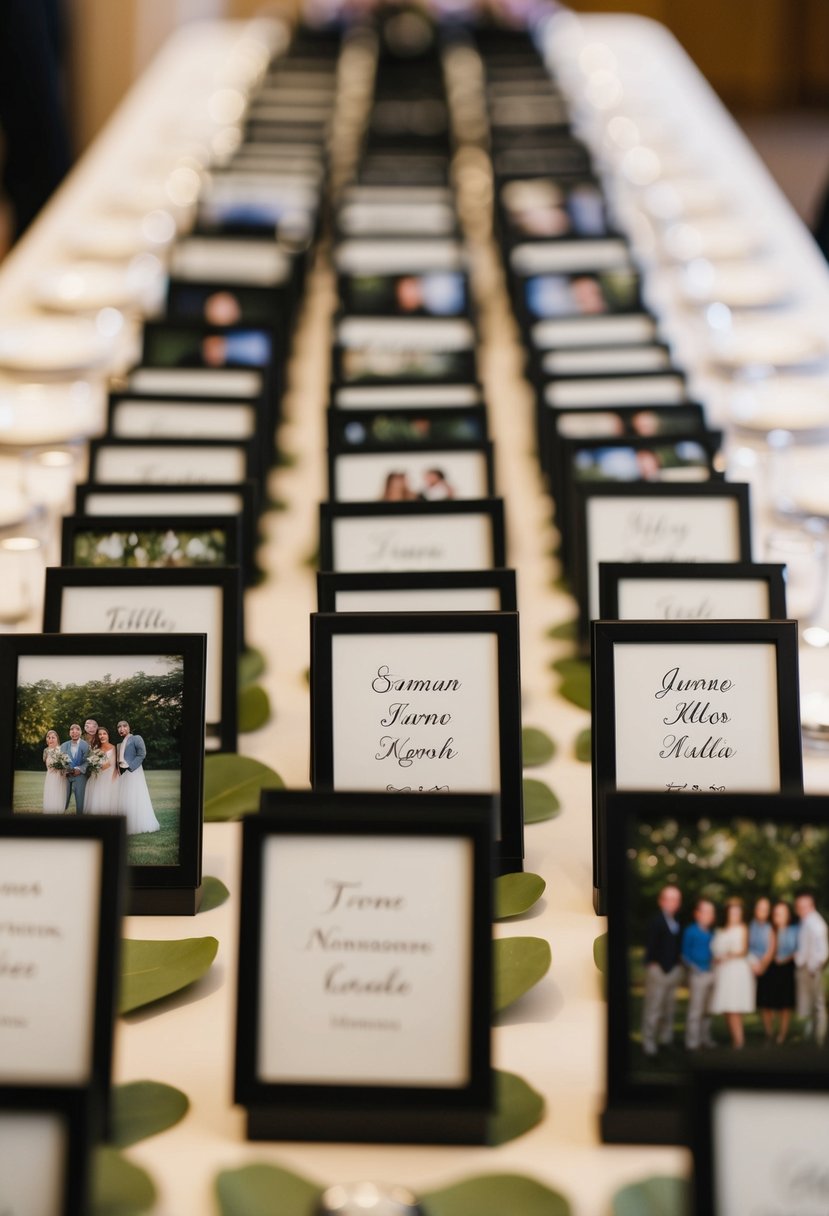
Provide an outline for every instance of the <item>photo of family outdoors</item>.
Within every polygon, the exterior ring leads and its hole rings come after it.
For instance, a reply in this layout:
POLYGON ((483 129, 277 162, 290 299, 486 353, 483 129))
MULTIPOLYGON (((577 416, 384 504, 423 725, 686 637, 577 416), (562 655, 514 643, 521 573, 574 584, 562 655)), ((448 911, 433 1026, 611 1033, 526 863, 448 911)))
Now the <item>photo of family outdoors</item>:
POLYGON ((789 823, 666 819, 634 826, 627 857, 630 879, 628 956, 631 1068, 637 1080, 672 1082, 684 1071, 688 1055, 709 1048, 769 1048, 774 1054, 791 1046, 823 1048, 827 1037, 827 968, 829 949, 829 828, 789 823))
POLYGON ((181 739, 183 688, 183 658, 163 655, 71 656, 21 656, 18 669, 14 779, 12 809, 17 814, 123 815, 126 819, 129 865, 156 866, 179 864, 181 792, 181 739))

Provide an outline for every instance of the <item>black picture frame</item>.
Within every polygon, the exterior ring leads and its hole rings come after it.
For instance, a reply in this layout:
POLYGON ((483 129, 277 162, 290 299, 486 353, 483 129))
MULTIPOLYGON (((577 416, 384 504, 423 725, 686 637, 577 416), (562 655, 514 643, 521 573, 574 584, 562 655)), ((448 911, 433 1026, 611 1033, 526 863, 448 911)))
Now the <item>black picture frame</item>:
POLYGON ((378 794, 264 791, 259 815, 247 818, 243 830, 235 1079, 235 1100, 248 1108, 247 1130, 249 1139, 330 1140, 422 1143, 480 1143, 485 1139, 487 1114, 492 1102, 491 1031, 492 799, 478 796, 422 796, 416 803, 378 794), (264 927, 262 923, 264 846, 271 838, 294 835, 387 836, 390 851, 399 837, 467 838, 473 847, 470 991, 469 1084, 457 1089, 391 1085, 342 1085, 270 1083, 259 1079, 258 1056, 264 927))
POLYGON ((473 383, 478 381, 474 329, 468 318, 421 318, 355 317, 339 316, 335 322, 332 356, 332 379, 337 386, 380 385, 423 385, 473 383), (389 368, 388 356, 398 353, 404 355, 413 350, 424 357, 419 371, 402 361, 397 368, 389 368), (343 327, 358 323, 369 330, 364 340, 343 340, 343 327), (441 342, 439 334, 442 328, 448 336, 454 331, 459 334, 461 326, 467 331, 465 344, 454 340, 441 342), (401 341, 399 334, 403 328, 412 333, 411 345, 407 348, 401 341), (368 364, 361 369, 353 352, 367 352, 368 364), (372 368, 369 363, 379 354, 382 360, 372 368))
MULTIPOLYGON (((204 742, 205 668, 206 650, 204 634, 158 634, 12 634, 0 635, 0 668, 8 675, 12 693, 0 700, 0 738, 5 755, 14 755, 17 733, 17 675, 20 657, 27 656, 52 659, 121 656, 180 656, 182 663, 182 701, 180 747, 182 762, 179 792, 178 862, 167 865, 128 865, 130 888, 129 915, 194 915, 201 899, 204 742)), ((14 812, 14 769, 0 769, 0 812, 28 824, 42 819, 34 813, 14 812)), ((100 816, 102 821, 117 820, 118 816, 100 816)))
MULTIPOLYGON (((4 788, 0 802, 0 840, 59 841, 92 841, 100 846, 100 884, 97 909, 97 951, 91 987, 92 1024, 90 1028, 91 1045, 89 1073, 81 1087, 93 1101, 90 1116, 94 1132, 102 1134, 108 1125, 113 1058, 114 1025, 117 1009, 121 947, 121 925, 125 899, 126 843, 125 825, 119 817, 98 816, 85 818, 50 814, 12 815, 10 790, 4 788)), ((73 1087, 45 1084, 41 1078, 33 1085, 17 1077, 0 1081, 2 1088, 23 1088, 53 1092, 66 1092, 73 1087)), ((73 910, 67 907, 66 914, 72 915, 73 910)))
POLYGON ((62 1183, 59 1205, 54 1211, 54 1216, 78 1216, 88 1211, 91 1186, 91 1159, 93 1147, 93 1130, 95 1126, 94 1100, 88 1090, 77 1087, 35 1087, 0 1085, 0 1115, 36 1115, 53 1116, 59 1119, 62 1126, 64 1142, 62 1183))
MULTIPOLYGON (((688 1144, 694 1136, 694 1127, 687 1118, 687 1094, 693 1070, 689 1059, 687 1072, 650 1081, 635 1075, 631 1034, 630 983, 631 903, 633 896, 633 860, 627 857, 632 828, 668 818, 685 824, 700 819, 712 825, 740 820, 756 824, 818 825, 829 829, 829 799, 825 795, 781 794, 668 794, 630 791, 615 793, 609 797, 608 847, 621 862, 609 871, 607 968, 607 1100, 600 1122, 602 1137, 606 1143, 688 1144)), ((733 1068, 735 1056, 746 1060, 746 1067, 769 1061, 769 1048, 746 1047, 739 1053, 725 1046, 713 1049, 704 1058, 733 1068)), ((824 1050, 808 1050, 813 1074, 825 1068, 824 1050)), ((795 1067, 801 1048, 792 1046, 795 1067)), ((706 1208, 706 1216, 711 1216, 713 1208, 706 1208)))
POLYGON ((487 442, 489 436, 487 412, 483 403, 464 407, 384 408, 351 409, 331 406, 327 412, 327 427, 329 448, 339 451, 371 451, 383 448, 388 442, 387 434, 391 433, 401 450, 418 451, 429 444, 461 441, 475 444, 487 442))
MULTIPOLYGON (((110 558, 100 567, 78 561, 78 544, 84 536, 99 537, 105 541, 107 536, 133 533, 155 537, 160 545, 168 533, 217 533, 221 538, 221 560, 216 565, 242 567, 242 541, 241 514, 235 515, 166 515, 162 517, 151 515, 126 517, 117 515, 71 515, 63 517, 61 529, 61 565, 86 569, 103 568, 132 568, 116 558, 110 558)), ((185 563, 181 566, 136 566, 142 569, 212 568, 212 563, 185 563)))
MULTIPOLYGON (((652 621, 597 621, 593 623, 591 671, 594 869, 594 905, 598 914, 604 915, 608 879, 615 866, 615 857, 608 836, 608 796, 616 791, 616 720, 617 684, 615 654, 617 646, 674 646, 678 648, 718 644, 734 646, 769 644, 775 647, 775 662, 779 787, 773 793, 803 793, 803 776, 799 698, 797 624, 793 621, 652 621)), ((698 716, 690 720, 705 730, 705 718, 698 716)))
POLYGON ((481 385, 476 381, 453 383, 433 383, 421 385, 396 382, 392 384, 338 385, 332 381, 330 388, 330 410, 347 418, 350 414, 366 413, 372 415, 385 412, 433 410, 462 411, 486 408, 481 385))
MULTIPOLYGON (((602 620, 635 619, 620 616, 620 589, 623 582, 674 581, 691 589, 695 582, 717 581, 740 583, 759 583, 765 586, 768 597, 768 610, 764 619, 783 619, 787 618, 785 566, 781 564, 744 562, 694 563, 673 562, 655 563, 620 562, 608 563, 601 562, 599 566, 599 613, 602 620)), ((746 619, 745 613, 731 614, 710 610, 705 616, 698 606, 693 613, 687 609, 682 617, 669 617, 652 612, 642 619, 746 619)))
MULTIPOLYGON (((516 575, 513 569, 492 569, 477 571, 449 571, 340 573, 324 571, 317 572, 318 611, 328 613, 353 610, 336 606, 339 593, 387 591, 396 592, 448 590, 491 589, 497 593, 500 607, 488 610, 517 611, 516 575)), ((400 610, 412 611, 411 607, 400 610)))
POLYGON ((103 476, 101 467, 106 451, 114 451, 137 459, 140 453, 157 451, 175 457, 175 463, 170 470, 170 481, 156 480, 143 474, 136 478, 136 484, 146 484, 154 487, 185 484, 193 486, 216 483, 212 480, 199 480, 198 457, 211 453, 227 452, 234 453, 240 476, 227 478, 227 485, 253 480, 261 484, 261 452, 255 440, 171 439, 128 439, 106 436, 90 440, 89 448, 88 481, 105 485, 124 484, 122 480, 110 480, 103 476), (187 454, 192 454, 194 463, 189 470, 185 462, 187 454))
MULTIPOLYGON (((333 641, 336 636, 457 635, 458 643, 464 634, 490 634, 497 639, 497 687, 493 690, 498 716, 500 787, 490 792, 500 798, 500 829, 497 833, 496 863, 501 873, 523 870, 523 774, 521 728, 520 656, 517 612, 402 613, 319 613, 311 615, 311 780, 314 790, 335 792, 334 738, 336 727, 334 719, 333 641)), ((418 805, 422 794, 412 791, 418 805)), ((401 768, 400 773, 404 778, 408 770, 401 768)))
MULTIPOLYGON (((473 456, 480 460, 483 483, 479 491, 472 496, 473 500, 494 495, 495 489, 493 442, 487 440, 474 443, 452 442, 423 445, 415 449, 397 444, 377 445, 368 450, 335 447, 328 450, 328 498, 330 502, 351 501, 365 501, 365 494, 358 500, 340 497, 340 488, 338 482, 338 464, 361 458, 370 458, 379 464, 383 457, 388 457, 389 470, 393 470, 395 460, 405 463, 406 459, 431 457, 437 466, 441 466, 456 455, 473 456)), ((457 495, 449 501, 470 501, 464 495, 457 495)))
POLYGON ((249 433, 241 435, 235 433, 219 434, 214 425, 211 438, 227 442, 255 442, 260 449, 262 463, 265 467, 273 447, 273 437, 268 434, 265 415, 257 399, 232 397, 176 397, 170 394, 148 394, 119 390, 108 393, 106 437, 117 439, 139 438, 143 441, 163 442, 205 437, 187 429, 176 432, 167 426, 159 432, 152 421, 142 428, 140 433, 122 433, 119 415, 126 407, 144 408, 150 412, 162 410, 169 416, 170 407, 190 413, 197 419, 218 418, 221 411, 243 413, 250 418, 249 433))
MULTIPOLYGON (((568 572, 575 597, 578 603, 578 641, 582 651, 588 650, 590 639, 590 621, 596 617, 591 610, 592 589, 595 583, 596 605, 598 610, 598 572, 596 568, 601 560, 642 560, 641 556, 629 556, 626 552, 605 556, 594 556, 588 517, 591 503, 603 499, 619 500, 625 508, 638 503, 652 514, 662 501, 691 500, 720 500, 731 510, 736 552, 726 555, 714 551, 703 560, 751 562, 751 528, 748 484, 711 479, 707 482, 685 483, 599 483, 578 482, 573 484, 573 565, 568 572)), ((678 561, 686 560, 669 540, 668 546, 660 545, 661 552, 654 553, 654 561, 664 561, 673 556, 678 561)), ((630 543, 630 529, 625 532, 626 543, 630 543)))
MULTIPOLYGON (((738 1060, 724 1059, 697 1061, 691 1071, 687 1111, 687 1131, 694 1162, 692 1192, 693 1216, 728 1216, 719 1202, 718 1185, 723 1169, 731 1167, 718 1159, 716 1128, 716 1107, 723 1096, 737 1093, 746 1096, 755 1104, 760 1093, 773 1099, 784 1096, 798 1097, 819 1095, 829 1099, 829 1072, 825 1063, 791 1049, 791 1058, 771 1060, 766 1052, 760 1057, 755 1052, 738 1060)), ((787 1143, 790 1150, 802 1152, 803 1144, 789 1139, 785 1120, 780 1120, 778 1149, 785 1154, 787 1143)), ((746 1163, 752 1171, 763 1170, 764 1157, 759 1156, 746 1163)))
MULTIPOLYGON (((220 676, 220 715, 218 719, 205 721, 205 743, 210 751, 235 752, 238 746, 238 663, 242 641, 242 590, 239 568, 218 566, 205 569, 89 569, 74 567, 48 567, 46 573, 43 628, 45 633, 63 633, 63 617, 64 597, 73 589, 93 590, 103 595, 108 591, 125 593, 153 588, 159 597, 158 605, 152 611, 162 613, 165 592, 185 588, 219 593, 221 599, 220 676)), ((202 632, 202 620, 194 621, 192 630, 179 627, 177 623, 161 619, 156 625, 137 625, 137 631, 163 632, 172 624, 171 633, 202 632)), ((135 637, 130 627, 112 624, 112 635, 135 637)))
POLYGON ((185 514, 202 515, 211 520, 216 514, 230 514, 237 507, 240 520, 243 581, 247 587, 256 582, 258 577, 256 558, 258 532, 259 486, 252 478, 238 483, 209 483, 169 485, 147 485, 127 483, 96 483, 89 481, 75 487, 75 514, 80 515, 131 518, 180 516, 185 514), (136 499, 141 508, 137 511, 118 509, 125 500, 136 499), (197 509, 200 499, 204 505, 204 512, 197 509), (98 506, 105 506, 106 510, 97 510, 98 506))
POLYGON ((662 342, 662 336, 657 318, 650 311, 642 311, 537 320, 527 324, 524 331, 526 344, 541 350, 557 348, 622 348, 662 342))
MULTIPOLYGON (((507 565, 505 539, 504 504, 500 497, 476 500, 450 500, 440 503, 411 502, 395 503, 320 503, 320 569, 324 571, 338 571, 336 551, 336 526, 338 522, 355 519, 378 520, 404 520, 415 517, 433 518, 436 532, 440 529, 441 517, 454 516, 484 517, 487 521, 491 536, 491 567, 502 568, 507 565)), ((483 563, 475 561, 470 568, 481 568, 483 563)), ((386 562, 377 568, 389 568, 386 562)))

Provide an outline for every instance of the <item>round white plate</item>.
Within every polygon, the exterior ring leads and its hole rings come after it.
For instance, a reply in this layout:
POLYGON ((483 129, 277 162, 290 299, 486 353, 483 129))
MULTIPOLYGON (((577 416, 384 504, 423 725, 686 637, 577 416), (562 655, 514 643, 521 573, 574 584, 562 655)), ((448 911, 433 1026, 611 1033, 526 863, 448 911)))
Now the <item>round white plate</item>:
POLYGON ((680 274, 680 292, 687 301, 698 304, 721 303, 735 309, 768 307, 782 302, 792 294, 792 285, 789 277, 780 266, 768 260, 723 262, 717 263, 702 259, 693 259, 680 274))
POLYGON ((672 224, 664 230, 663 243, 666 253, 677 261, 686 262, 699 258, 718 260, 746 258, 757 252, 765 244, 762 235, 749 224, 732 218, 716 216, 709 216, 672 224))
POLYGON ((764 432, 775 430, 802 431, 829 431, 829 380, 789 375, 776 375, 770 379, 736 391, 731 404, 730 415, 734 424, 745 430, 764 432))
POLYGON ((806 321, 792 316, 781 316, 773 318, 737 319, 730 330, 714 334, 711 339, 711 356, 714 362, 731 371, 750 367, 764 367, 783 368, 809 364, 824 359, 829 353, 829 340, 806 321))
POLYGON ((112 355, 112 340, 100 332, 92 320, 76 318, 34 319, 25 323, 0 324, 0 367, 15 371, 52 374, 78 371, 103 366, 112 355))
POLYGON ((163 266, 153 254, 140 254, 129 263, 87 262, 68 263, 45 271, 35 283, 34 299, 41 307, 63 312, 93 312, 106 307, 128 310, 144 310, 159 301, 163 286, 163 266))
POLYGON ((0 444, 5 446, 18 445, 28 446, 61 443, 84 436, 100 434, 104 427, 105 419, 106 391, 103 383, 94 384, 84 380, 65 382, 24 382, 0 377, 0 444))
POLYGON ((65 244, 72 253, 81 258, 124 261, 145 250, 156 251, 166 248, 175 237, 177 229, 175 219, 167 210, 156 209, 141 217, 126 215, 100 215, 68 231, 65 235, 65 244))

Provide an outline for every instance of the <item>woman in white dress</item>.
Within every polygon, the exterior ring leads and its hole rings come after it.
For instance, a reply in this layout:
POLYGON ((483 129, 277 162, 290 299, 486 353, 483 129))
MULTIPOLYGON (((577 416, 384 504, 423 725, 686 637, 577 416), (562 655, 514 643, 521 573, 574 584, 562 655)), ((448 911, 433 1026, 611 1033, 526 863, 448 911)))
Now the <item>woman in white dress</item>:
POLYGON ((62 771, 50 767, 61 754, 60 749, 60 740, 56 731, 48 730, 45 737, 45 746, 42 757, 46 772, 43 791, 43 812, 52 814, 63 813, 65 808, 67 787, 62 771))
POLYGON ((733 1046, 742 1049, 745 1040, 743 1016, 756 1010, 756 982, 748 952, 749 943, 743 903, 740 899, 733 898, 726 901, 723 927, 716 931, 712 945, 714 960, 714 984, 710 1009, 712 1014, 724 1014, 733 1046))
POLYGON ((147 753, 141 736, 133 735, 129 723, 122 719, 117 726, 120 739, 117 750, 117 761, 121 774, 118 782, 119 792, 118 810, 126 817, 127 835, 133 835, 160 831, 160 825, 154 812, 143 768, 143 759, 147 753))
POLYGON ((95 774, 87 779, 84 800, 84 813, 99 814, 119 814, 119 795, 118 786, 119 772, 117 764, 117 748, 110 741, 108 729, 99 726, 96 737, 97 741, 95 747, 104 754, 104 763, 95 774))

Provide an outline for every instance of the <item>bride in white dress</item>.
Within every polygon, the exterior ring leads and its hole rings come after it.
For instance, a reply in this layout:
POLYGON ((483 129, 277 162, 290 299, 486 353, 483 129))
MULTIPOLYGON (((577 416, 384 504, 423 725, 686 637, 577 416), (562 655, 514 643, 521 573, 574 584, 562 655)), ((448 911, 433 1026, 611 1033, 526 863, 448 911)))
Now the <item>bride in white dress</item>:
POLYGON ((43 812, 54 814, 64 812, 66 801, 67 786, 62 772, 49 767, 60 754, 60 740, 56 731, 50 730, 46 732, 45 745, 42 757, 46 770, 43 792, 43 812))
POLYGON ((160 831, 160 826, 153 808, 143 768, 143 759, 147 755, 142 736, 132 734, 129 723, 122 720, 117 727, 120 738, 117 753, 121 775, 118 780, 119 792, 118 810, 126 817, 127 835, 133 835, 160 831))
POLYGON ((110 741, 108 728, 98 727, 96 747, 105 755, 104 763, 95 775, 87 779, 84 800, 84 813, 99 814, 119 814, 119 771, 117 765, 117 748, 110 741))
POLYGON ((756 981, 748 955, 748 928, 745 922, 744 907, 741 900, 732 898, 726 902, 724 926, 716 931, 712 945, 714 960, 714 984, 710 1010, 712 1014, 724 1014, 733 1046, 741 1049, 745 1043, 743 1016, 756 1011, 756 981))

